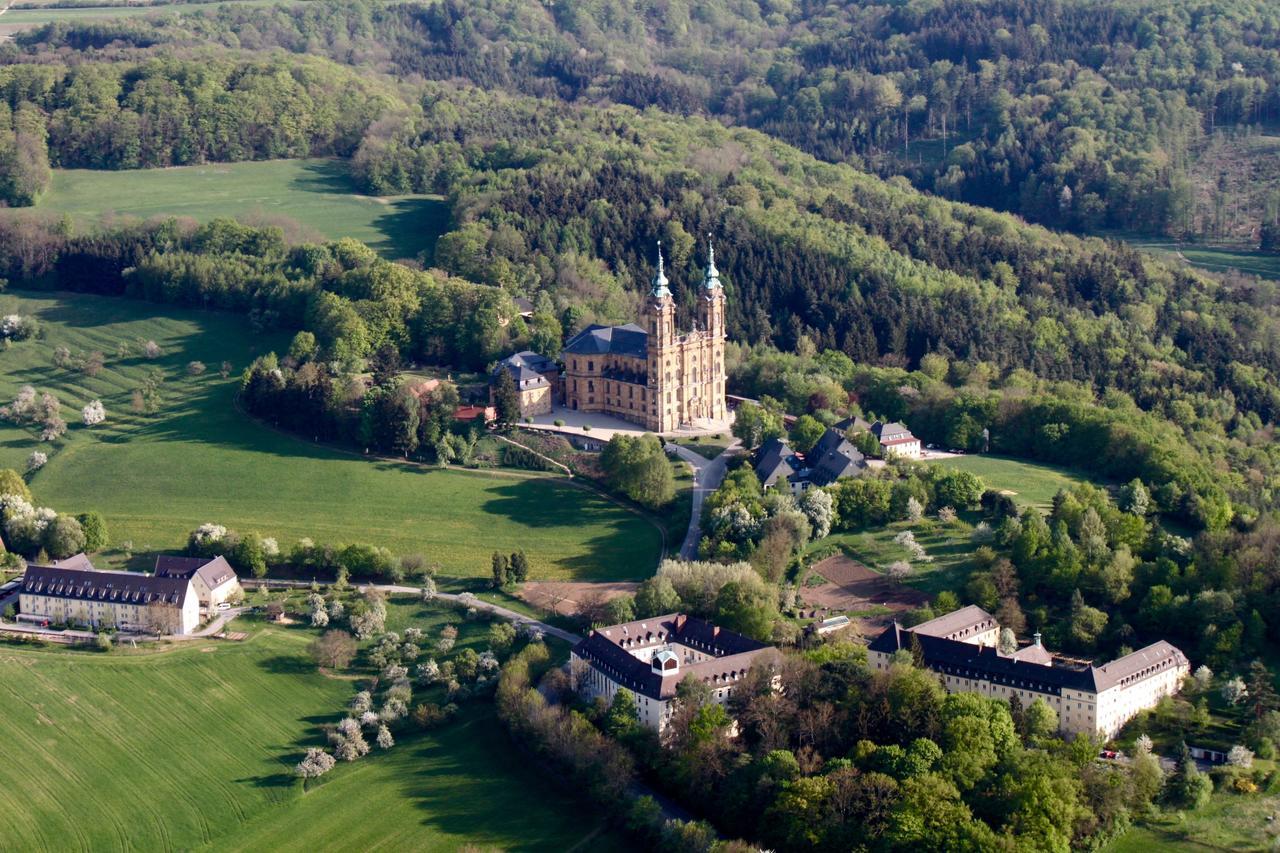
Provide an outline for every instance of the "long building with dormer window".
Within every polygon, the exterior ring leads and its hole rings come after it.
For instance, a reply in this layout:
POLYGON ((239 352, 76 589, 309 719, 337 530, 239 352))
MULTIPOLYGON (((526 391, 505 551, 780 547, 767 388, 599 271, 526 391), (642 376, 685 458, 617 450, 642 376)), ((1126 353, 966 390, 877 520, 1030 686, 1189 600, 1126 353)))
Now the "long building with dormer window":
POLYGON ((662 732, 671 718, 677 687, 682 679, 691 677, 709 686, 713 702, 726 703, 738 683, 754 665, 776 661, 777 649, 700 619, 682 614, 666 615, 595 629, 572 649, 570 671, 577 689, 588 698, 602 697, 608 702, 623 687, 635 694, 640 723, 662 732))
POLYGON ((940 676, 946 690, 974 692, 1005 701, 1017 696, 1025 707, 1039 697, 1058 713, 1060 732, 1111 738, 1134 716, 1176 693, 1191 668, 1183 652, 1163 640, 1101 666, 1056 656, 1043 647, 1038 633, 1032 643, 1007 654, 997 650, 1000 627, 996 619, 980 607, 970 606, 909 629, 895 622, 870 643, 867 660, 874 670, 889 670, 896 652, 907 651, 940 676))

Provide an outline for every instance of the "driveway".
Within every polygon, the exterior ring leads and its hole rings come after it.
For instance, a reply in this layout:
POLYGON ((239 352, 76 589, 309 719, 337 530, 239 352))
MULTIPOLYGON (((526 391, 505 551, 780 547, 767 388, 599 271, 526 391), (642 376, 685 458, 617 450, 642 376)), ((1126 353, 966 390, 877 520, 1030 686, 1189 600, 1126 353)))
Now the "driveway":
POLYGON ((699 541, 701 536, 700 517, 705 496, 719 487, 725 476, 729 458, 733 451, 740 446, 740 441, 736 440, 712 461, 685 447, 672 443, 666 445, 667 450, 691 465, 694 471, 694 485, 692 493, 692 504, 689 528, 679 553, 683 560, 693 560, 697 558, 699 541))

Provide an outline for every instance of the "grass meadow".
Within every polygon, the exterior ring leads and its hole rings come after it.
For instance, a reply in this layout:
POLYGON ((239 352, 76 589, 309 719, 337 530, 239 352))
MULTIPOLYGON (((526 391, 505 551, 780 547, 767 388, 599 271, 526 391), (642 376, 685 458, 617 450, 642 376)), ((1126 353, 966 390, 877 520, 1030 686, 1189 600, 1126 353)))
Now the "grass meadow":
MULTIPOLYGON (((0 714, 5 720, 7 761, 0 763, 0 810, 6 817, 0 844, 4 849, 274 850, 369 849, 455 850, 467 845, 498 849, 567 850, 588 839, 592 849, 619 849, 625 843, 582 813, 570 794, 546 782, 524 761, 512 761, 511 747, 486 698, 467 703, 456 721, 429 734, 404 730, 395 748, 340 767, 305 791, 291 770, 307 747, 323 743, 319 725, 336 721, 356 688, 350 680, 320 675, 305 650, 315 632, 302 626, 261 628, 250 620, 248 642, 197 641, 161 651, 97 653, 0 646, 0 714)), ((432 634, 452 616, 435 610, 422 625, 432 634)), ((414 606, 402 603, 393 608, 401 621, 419 624, 414 606)), ((463 635, 479 642, 487 626, 463 623, 463 635)))
POLYGON ((534 578, 576 580, 640 579, 651 574, 661 551, 661 533, 650 521, 577 484, 543 474, 443 470, 405 463, 372 460, 277 433, 245 417, 233 407, 239 372, 259 353, 288 344, 285 335, 255 335, 241 317, 208 312, 184 311, 129 300, 89 296, 0 296, 0 313, 34 314, 42 321, 45 338, 19 342, 0 352, 0 399, 10 400, 24 382, 57 393, 71 430, 56 444, 40 443, 34 430, 0 424, 0 466, 22 470, 32 449, 49 453, 48 464, 29 478, 38 501, 64 512, 102 511, 116 546, 128 540, 136 552, 182 548, 190 530, 208 521, 277 538, 284 547, 305 536, 326 543, 368 542, 439 562, 442 576, 484 577, 494 550, 528 552, 534 578), (94 378, 52 364, 54 349, 61 344, 75 354, 96 350, 106 354, 106 368, 94 378), (131 412, 131 393, 156 369, 164 376, 160 409, 153 416, 131 412), (79 425, 79 407, 100 397, 109 413, 106 423, 91 429, 79 425), (142 357, 140 342, 155 339, 164 354, 154 361, 142 357), (186 367, 194 359, 208 366, 201 376, 189 376, 186 367), (217 372, 222 361, 232 362, 232 375, 224 380, 217 372), (131 347, 127 355, 117 352, 122 341, 131 347))
MULTIPOLYGON (((448 228, 449 212, 446 202, 438 197, 421 195, 380 198, 360 195, 348 175, 346 165, 333 159, 263 161, 123 171, 55 170, 52 189, 38 204, 37 211, 64 213, 81 220, 97 220, 110 214, 145 219, 161 216, 187 216, 203 222, 216 217, 232 217, 248 221, 285 224, 287 234, 297 239, 335 239, 348 236, 366 243, 388 258, 413 258, 433 249, 435 238, 448 228)), ((0 17, 7 22, 12 12, 0 17)))
POLYGON ((968 471, 981 477, 987 487, 1012 492, 1015 501, 1023 505, 1046 509, 1051 508, 1053 496, 1062 488, 1069 489, 1088 480, 1086 476, 1064 468, 1023 460, 986 454, 970 454, 937 460, 935 464, 968 471))
POLYGON ((1280 811, 1280 795, 1242 795, 1226 792, 1216 792, 1208 805, 1194 812, 1172 812, 1144 820, 1103 848, 1104 853, 1148 853, 1152 851, 1202 851, 1264 851, 1275 850, 1280 831, 1273 816, 1280 811))

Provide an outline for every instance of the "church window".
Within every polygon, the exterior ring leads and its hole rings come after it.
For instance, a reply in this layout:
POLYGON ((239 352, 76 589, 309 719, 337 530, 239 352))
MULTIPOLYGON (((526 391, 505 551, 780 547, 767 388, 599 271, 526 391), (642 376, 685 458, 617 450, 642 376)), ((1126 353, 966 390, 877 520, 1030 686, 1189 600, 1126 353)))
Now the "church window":
POLYGON ((587 365, 587 369, 590 373, 594 371, 594 362, 588 359, 587 365))
POLYGON ((592 380, 588 380, 588 384, 587 382, 589 392, 593 392, 594 390, 594 383, 592 380))

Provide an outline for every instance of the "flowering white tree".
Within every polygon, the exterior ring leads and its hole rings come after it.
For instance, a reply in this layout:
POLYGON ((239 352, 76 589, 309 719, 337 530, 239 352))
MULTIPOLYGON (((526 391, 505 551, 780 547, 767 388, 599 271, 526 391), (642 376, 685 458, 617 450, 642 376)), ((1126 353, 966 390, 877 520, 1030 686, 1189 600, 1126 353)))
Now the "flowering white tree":
POLYGON ((987 544, 994 541, 995 533, 988 522, 982 520, 973 530, 971 534, 971 541, 975 544, 987 544))
POLYGON ((923 504, 913 496, 908 499, 906 510, 907 516, 907 520, 913 523, 921 521, 923 517, 924 511, 923 504))
POLYGON ((407 678, 408 673, 408 669, 404 666, 397 664, 391 664, 384 669, 382 674, 385 679, 394 682, 407 678))
POLYGON ((379 725, 381 719, 377 713, 370 710, 361 714, 360 719, 361 724, 366 728, 373 728, 379 725))
POLYGON ((1140 754, 1150 754, 1153 747, 1153 743, 1151 739, 1147 734, 1143 733, 1138 736, 1135 740, 1135 750, 1140 754))
POLYGON ((914 533, 910 531, 903 531, 894 536, 894 542, 905 548, 910 556, 910 559, 923 562, 932 562, 932 557, 928 556, 923 546, 918 543, 915 538, 914 533))
POLYGON ((199 526, 192 534, 192 540, 199 545, 211 545, 222 541, 227 535, 227 527, 212 523, 206 523, 199 526))
POLYGON ((1205 665, 1201 665, 1195 671, 1192 678, 1196 690, 1201 692, 1210 689, 1214 675, 1211 669, 1205 665))
POLYGON ((1227 757, 1227 763, 1232 766, 1244 768, 1251 768, 1255 754, 1251 750, 1241 745, 1235 745, 1229 751, 1227 757))
POLYGON ((264 556, 268 559, 276 558, 280 556, 280 549, 277 538, 272 537, 263 537, 261 541, 264 556))
POLYGON ((944 506, 938 510, 938 517, 939 521, 945 524, 949 524, 955 521, 957 517, 957 513, 954 507, 948 506, 944 506))
POLYGON ((372 708, 372 694, 368 691, 361 691, 356 694, 349 703, 349 709, 355 713, 362 713, 368 711, 372 708))
POLYGON ((355 737, 345 737, 339 736, 340 740, 336 747, 335 752, 337 758, 346 761, 354 761, 370 752, 370 747, 360 732, 356 732, 355 737))
POLYGON ((157 359, 162 353, 162 348, 153 340, 148 340, 143 345, 142 349, 146 358, 151 359, 157 359))
POLYGON ((1244 681, 1240 677, 1235 677, 1224 683, 1221 690, 1222 695, 1225 701, 1230 705, 1234 706, 1247 697, 1248 693, 1247 687, 1244 681))
POLYGON ((834 503, 830 493, 821 489, 811 489, 804 492, 798 502, 799 510, 803 512, 810 522, 814 539, 821 539, 826 537, 830 532, 834 519, 834 503))
POLYGON ((39 451, 33 451, 29 456, 26 463, 26 471, 31 472, 36 471, 45 465, 48 460, 47 454, 39 451))
POLYGON ((42 441, 51 442, 56 440, 65 434, 67 430, 67 424, 60 416, 54 415, 46 420, 42 426, 40 437, 42 441))
POLYGON ((83 407, 81 412, 82 416, 82 420, 85 426, 95 426, 105 421, 107 416, 103 403, 99 400, 94 400, 83 407))
POLYGON ((336 725, 336 731, 344 737, 351 738, 360 735, 361 729, 359 721, 353 717, 345 717, 336 725))
POLYGON ((890 580, 900 583, 912 573, 912 565, 908 561, 900 560, 892 563, 886 568, 886 573, 890 580))
POLYGON ((418 682, 423 685, 428 685, 433 684, 440 679, 440 667, 434 659, 429 659, 424 663, 418 664, 415 669, 415 676, 418 682))
POLYGON ((304 758, 295 768, 296 773, 305 779, 319 777, 330 771, 336 764, 335 758, 325 750, 317 748, 309 748, 304 758))
POLYGON ((381 725, 378 729, 376 740, 377 745, 382 749, 390 749, 395 743, 393 736, 387 726, 381 725))
POLYGON ((496 656, 493 652, 487 650, 479 655, 478 664, 479 671, 485 673, 491 673, 495 672, 499 669, 500 664, 496 656))
POLYGON ((313 627, 325 627, 329 626, 330 618, 328 613, 325 609, 321 608, 310 612, 310 622, 313 627))
POLYGON ((427 577, 422 580, 421 594, 423 602, 429 602, 435 599, 437 595, 437 590, 435 582, 433 578, 427 577))

